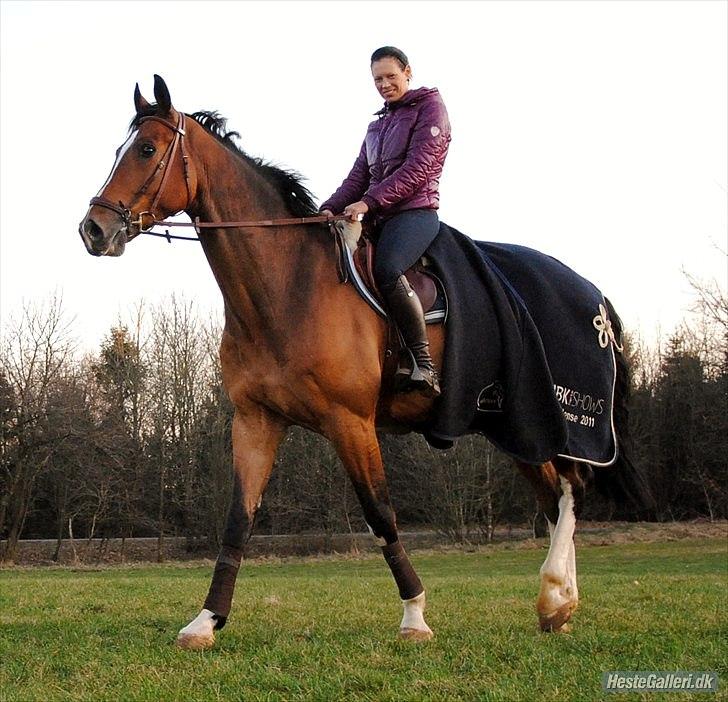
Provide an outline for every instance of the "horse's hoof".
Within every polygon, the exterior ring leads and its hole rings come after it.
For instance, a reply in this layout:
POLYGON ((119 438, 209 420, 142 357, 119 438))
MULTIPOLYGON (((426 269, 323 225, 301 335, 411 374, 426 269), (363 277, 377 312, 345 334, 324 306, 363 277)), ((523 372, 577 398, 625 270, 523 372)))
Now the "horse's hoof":
POLYGON ((176 641, 176 646, 181 649, 190 651, 205 650, 213 647, 215 642, 215 638, 213 634, 208 635, 190 634, 179 634, 176 641))
POLYGON ((431 640, 434 635, 432 631, 429 628, 425 630, 410 628, 400 628, 397 639, 415 642, 422 642, 431 640))
POLYGON ((573 612, 576 607, 574 603, 568 602, 563 605, 550 614, 539 616, 539 625, 542 632, 565 633, 570 632, 571 628, 567 623, 571 617, 573 612))

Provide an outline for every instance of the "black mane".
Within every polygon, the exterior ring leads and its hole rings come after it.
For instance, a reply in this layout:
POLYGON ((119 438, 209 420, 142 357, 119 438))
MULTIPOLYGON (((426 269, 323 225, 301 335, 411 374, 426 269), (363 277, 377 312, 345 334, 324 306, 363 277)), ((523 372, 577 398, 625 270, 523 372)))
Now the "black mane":
MULTIPOLYGON (((235 139, 241 137, 237 131, 226 131, 227 120, 215 111, 200 111, 186 115, 193 119, 227 149, 250 165, 277 189, 293 216, 303 217, 318 214, 316 205, 312 194, 302 183, 303 177, 296 171, 282 169, 257 157, 252 157, 247 154, 236 144, 235 139)), ((138 113, 131 122, 130 128, 136 127, 143 117, 157 115, 157 105, 151 105, 138 113)))

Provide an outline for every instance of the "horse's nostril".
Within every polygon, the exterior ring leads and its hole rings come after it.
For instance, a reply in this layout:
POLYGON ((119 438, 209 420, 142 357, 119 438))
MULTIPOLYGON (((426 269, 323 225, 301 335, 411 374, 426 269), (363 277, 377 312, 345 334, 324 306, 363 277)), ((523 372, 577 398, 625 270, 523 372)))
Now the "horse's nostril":
POLYGON ((85 224, 85 229, 86 233, 92 241, 97 242, 103 240, 104 234, 103 230, 92 219, 88 219, 85 224))

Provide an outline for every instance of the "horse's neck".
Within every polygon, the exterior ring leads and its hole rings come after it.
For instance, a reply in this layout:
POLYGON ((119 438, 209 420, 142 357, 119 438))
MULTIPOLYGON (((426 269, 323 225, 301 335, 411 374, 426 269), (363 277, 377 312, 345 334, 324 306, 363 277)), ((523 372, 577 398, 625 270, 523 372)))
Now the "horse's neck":
MULTIPOLYGON (((270 227, 203 230, 201 237, 202 246, 222 293, 225 304, 226 328, 239 337, 258 343, 267 340, 273 348, 284 344, 289 337, 292 316, 300 321, 313 311, 314 291, 319 285, 315 277, 325 264, 325 252, 319 237, 311 236, 303 226, 270 227)), ((199 216, 201 221, 255 221, 290 216, 279 194, 249 165, 244 163, 219 146, 208 159, 198 164, 198 193, 190 217, 199 216)))

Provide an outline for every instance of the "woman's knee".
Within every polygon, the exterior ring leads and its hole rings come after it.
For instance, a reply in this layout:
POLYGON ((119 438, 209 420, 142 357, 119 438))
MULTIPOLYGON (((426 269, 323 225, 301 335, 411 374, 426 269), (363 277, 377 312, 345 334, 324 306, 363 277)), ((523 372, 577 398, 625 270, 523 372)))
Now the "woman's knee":
POLYGON ((385 292, 392 289, 399 278, 404 272, 397 264, 398 263, 383 256, 378 256, 375 258, 374 273, 374 277, 378 288, 383 292, 385 292))
POLYGON ((418 260, 435 237, 440 227, 436 212, 415 210, 404 212, 394 216, 383 225, 379 235, 374 270, 375 281, 380 289, 384 291, 394 286, 399 277, 418 260))

